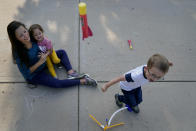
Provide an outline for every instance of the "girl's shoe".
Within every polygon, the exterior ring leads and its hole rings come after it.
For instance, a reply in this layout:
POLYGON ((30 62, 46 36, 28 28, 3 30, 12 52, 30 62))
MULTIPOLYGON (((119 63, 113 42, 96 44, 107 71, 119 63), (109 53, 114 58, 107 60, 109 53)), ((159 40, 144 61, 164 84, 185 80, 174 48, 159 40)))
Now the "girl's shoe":
POLYGON ((85 73, 81 74, 79 73, 74 70, 75 71, 71 74, 68 74, 67 78, 68 76, 68 79, 80 79, 85 77, 86 76, 90 76, 87 74, 83 74, 85 73))

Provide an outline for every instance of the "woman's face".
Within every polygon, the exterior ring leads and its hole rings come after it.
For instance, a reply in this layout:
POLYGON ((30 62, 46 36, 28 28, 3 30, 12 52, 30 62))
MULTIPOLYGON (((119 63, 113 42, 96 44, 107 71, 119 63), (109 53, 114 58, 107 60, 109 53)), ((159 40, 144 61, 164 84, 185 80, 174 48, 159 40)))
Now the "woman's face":
POLYGON ((36 41, 37 39, 37 42, 42 42, 44 40, 44 36, 42 32, 43 31, 41 31, 37 28, 38 29, 34 29, 33 32, 33 36, 36 41))
POLYGON ((20 26, 16 29, 15 34, 17 39, 21 42, 25 44, 25 43, 30 41, 30 37, 28 32, 27 29, 22 26, 20 26))

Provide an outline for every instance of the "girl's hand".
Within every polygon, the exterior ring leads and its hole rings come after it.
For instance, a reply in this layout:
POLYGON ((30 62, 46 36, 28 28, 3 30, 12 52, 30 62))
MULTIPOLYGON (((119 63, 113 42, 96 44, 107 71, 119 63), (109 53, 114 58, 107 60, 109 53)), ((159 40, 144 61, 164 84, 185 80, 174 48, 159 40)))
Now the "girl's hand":
POLYGON ((53 51, 53 48, 52 48, 49 50, 50 52, 51 55, 53 51))
POLYGON ((50 53, 48 54, 51 55, 53 50, 52 48, 46 51, 50 53))

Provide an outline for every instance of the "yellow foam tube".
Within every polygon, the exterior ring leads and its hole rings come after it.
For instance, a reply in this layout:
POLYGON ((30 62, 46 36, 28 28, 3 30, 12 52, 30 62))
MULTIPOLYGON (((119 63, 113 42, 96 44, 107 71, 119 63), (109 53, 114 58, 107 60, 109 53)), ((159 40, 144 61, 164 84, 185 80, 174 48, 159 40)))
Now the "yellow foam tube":
POLYGON ((50 73, 53 77, 57 77, 55 70, 51 61, 50 57, 48 56, 46 60, 47 66, 50 73))
POLYGON ((86 15, 86 3, 82 2, 80 2, 78 6, 79 6, 79 14, 82 15, 86 15))

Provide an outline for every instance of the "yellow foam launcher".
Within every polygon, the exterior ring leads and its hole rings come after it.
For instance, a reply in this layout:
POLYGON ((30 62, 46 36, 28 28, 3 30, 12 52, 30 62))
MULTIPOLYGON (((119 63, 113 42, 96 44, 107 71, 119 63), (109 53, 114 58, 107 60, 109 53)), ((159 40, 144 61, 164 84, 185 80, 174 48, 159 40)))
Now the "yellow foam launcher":
MULTIPOLYGON (((96 123, 105 131, 113 127, 120 126, 120 125, 124 125, 124 123, 122 122, 118 124, 110 125, 104 125, 99 122, 95 117, 90 114, 89 115, 95 123, 96 123)), ((109 124, 110 124, 110 123, 109 122, 109 124)))
POLYGON ((80 2, 78 6, 79 6, 79 14, 82 15, 86 15, 86 3, 82 2, 80 2))

